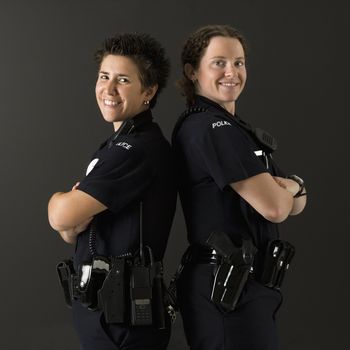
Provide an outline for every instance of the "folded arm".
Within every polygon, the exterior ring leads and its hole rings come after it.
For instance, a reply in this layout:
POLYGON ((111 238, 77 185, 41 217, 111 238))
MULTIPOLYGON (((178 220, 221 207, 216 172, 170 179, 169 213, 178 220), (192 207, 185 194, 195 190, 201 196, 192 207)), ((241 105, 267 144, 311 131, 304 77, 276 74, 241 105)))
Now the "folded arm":
POLYGON ((85 230, 95 215, 107 209, 107 207, 97 200, 85 192, 76 189, 77 185, 73 187, 72 191, 66 192, 56 192, 51 198, 48 205, 48 214, 49 222, 52 228, 57 231, 66 242, 71 244, 75 243, 77 235, 85 230))
POLYGON ((241 181, 235 182, 230 184, 232 188, 258 212, 266 219, 272 222, 277 223, 283 222, 289 215, 295 215, 301 212, 305 206, 306 200, 305 196, 297 198, 292 198, 299 190, 299 184, 290 179, 279 178, 271 176, 269 173, 261 173, 241 181))

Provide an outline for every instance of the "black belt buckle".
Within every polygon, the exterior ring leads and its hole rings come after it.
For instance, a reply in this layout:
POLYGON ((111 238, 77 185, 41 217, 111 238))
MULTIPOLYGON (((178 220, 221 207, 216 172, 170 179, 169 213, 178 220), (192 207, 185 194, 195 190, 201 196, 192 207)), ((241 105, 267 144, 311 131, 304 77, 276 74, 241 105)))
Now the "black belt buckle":
POLYGON ((280 289, 286 273, 295 254, 295 247, 287 241, 279 240, 271 240, 268 244, 264 261, 263 271, 260 280, 261 283, 270 288, 280 289))
POLYGON ((71 308, 72 306, 73 293, 72 286, 72 280, 75 274, 74 267, 72 259, 68 259, 60 262, 56 265, 56 269, 59 279, 59 281, 63 290, 65 302, 68 307, 71 308))

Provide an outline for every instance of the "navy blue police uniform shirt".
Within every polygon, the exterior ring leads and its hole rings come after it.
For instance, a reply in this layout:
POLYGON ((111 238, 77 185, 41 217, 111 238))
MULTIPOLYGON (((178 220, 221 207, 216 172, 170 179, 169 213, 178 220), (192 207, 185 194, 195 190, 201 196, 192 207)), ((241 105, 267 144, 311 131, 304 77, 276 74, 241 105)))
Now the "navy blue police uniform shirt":
POLYGON ((255 244, 261 252, 265 249, 268 241, 279 237, 277 225, 267 220, 263 217, 230 187, 230 184, 259 174, 268 172, 273 175, 284 176, 275 163, 270 158, 268 169, 263 158, 257 155, 262 148, 252 134, 241 127, 230 113, 216 103, 202 96, 196 96, 194 107, 200 107, 206 111, 192 114, 185 118, 178 130, 173 136, 173 145, 175 152, 179 177, 180 196, 186 222, 189 244, 204 244, 212 231, 225 231, 235 243, 239 243, 242 237, 251 236, 255 244))
MULTIPOLYGON (((109 146, 114 134, 95 152, 87 170, 87 174, 78 187, 78 189, 87 193, 106 206, 108 209, 96 215, 96 250, 98 255, 110 256, 136 252, 139 248, 140 216, 140 204, 142 200, 142 216, 143 244, 151 247, 156 260, 161 260, 164 254, 176 206, 176 190, 173 159, 170 145, 163 135, 158 125, 152 121, 152 112, 148 110, 136 116, 139 125, 129 134, 121 135, 109 146)), ((91 255, 89 249, 89 228, 78 236, 74 260, 76 265, 91 260, 91 255)))

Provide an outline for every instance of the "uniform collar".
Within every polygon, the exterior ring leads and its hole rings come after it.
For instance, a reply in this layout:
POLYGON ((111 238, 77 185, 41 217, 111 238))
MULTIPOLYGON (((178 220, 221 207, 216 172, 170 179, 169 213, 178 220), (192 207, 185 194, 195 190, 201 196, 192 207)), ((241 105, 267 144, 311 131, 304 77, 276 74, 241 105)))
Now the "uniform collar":
POLYGON ((215 112, 215 111, 219 110, 220 112, 224 113, 224 118, 229 121, 233 120, 239 125, 249 132, 253 132, 253 127, 238 116, 235 112, 234 116, 223 107, 217 103, 203 96, 199 95, 195 95, 195 100, 194 105, 199 105, 197 106, 203 107, 215 112))
POLYGON ((152 113, 150 109, 141 112, 133 117, 123 121, 122 125, 120 126, 118 130, 113 133, 107 140, 100 145, 100 149, 107 145, 111 145, 110 144, 115 142, 119 135, 125 135, 133 133, 137 131, 143 127, 144 126, 149 125, 152 123, 153 119, 152 113))
POLYGON ((151 109, 146 109, 148 110, 143 111, 132 118, 130 119, 133 121, 135 129, 142 125, 148 124, 152 122, 153 118, 152 114, 151 109))
POLYGON ((222 112, 228 117, 231 119, 238 116, 235 114, 233 115, 227 111, 227 110, 217 103, 203 96, 199 95, 195 95, 194 101, 194 105, 197 105, 201 107, 210 108, 214 108, 221 111, 222 112))

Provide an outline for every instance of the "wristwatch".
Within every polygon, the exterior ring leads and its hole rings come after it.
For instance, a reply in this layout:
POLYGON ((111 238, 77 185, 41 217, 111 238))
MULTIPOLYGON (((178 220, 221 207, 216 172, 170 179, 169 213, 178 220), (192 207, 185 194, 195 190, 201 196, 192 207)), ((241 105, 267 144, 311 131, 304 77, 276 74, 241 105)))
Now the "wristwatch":
POLYGON ((301 196, 305 186, 304 183, 303 179, 296 175, 290 175, 286 177, 298 183, 299 185, 299 191, 292 197, 297 198, 301 196))

